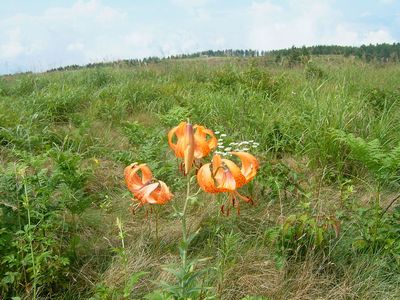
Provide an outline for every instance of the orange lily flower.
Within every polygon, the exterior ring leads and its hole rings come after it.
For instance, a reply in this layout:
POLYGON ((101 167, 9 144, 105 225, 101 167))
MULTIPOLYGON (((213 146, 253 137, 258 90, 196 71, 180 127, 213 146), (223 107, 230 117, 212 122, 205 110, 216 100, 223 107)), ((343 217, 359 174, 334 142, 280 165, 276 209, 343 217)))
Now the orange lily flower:
POLYGON ((181 122, 180 124, 169 131, 168 136, 168 141, 170 146, 178 158, 184 158, 184 168, 185 174, 188 174, 192 166, 195 159, 200 159, 208 155, 217 145, 217 139, 212 131, 202 126, 198 125, 193 126, 189 123, 185 122, 181 122))
POLYGON ((137 207, 139 207, 147 203, 150 204, 164 204, 170 200, 174 196, 170 192, 168 186, 162 181, 154 179, 151 171, 146 164, 141 164, 133 163, 126 167, 124 171, 125 182, 128 188, 137 200, 139 200, 137 207), (141 172, 141 176, 139 175, 139 171, 141 172))
MULTIPOLYGON (((259 168, 259 164, 256 158, 251 154, 244 152, 232 152, 230 153, 236 156, 241 160, 241 165, 240 167, 230 160, 221 158, 221 156, 217 154, 213 157, 212 162, 204 165, 200 168, 197 174, 198 185, 207 193, 221 193, 228 192, 229 194, 228 201, 230 201, 233 207, 237 207, 238 214, 240 214, 240 210, 239 203, 236 204, 236 196, 248 203, 253 204, 252 199, 246 196, 241 195, 237 190, 238 189, 252 180, 256 174, 259 168)), ((224 204, 221 207, 221 212, 224 213, 224 204)), ((228 208, 227 214, 229 214, 229 210, 228 208)))

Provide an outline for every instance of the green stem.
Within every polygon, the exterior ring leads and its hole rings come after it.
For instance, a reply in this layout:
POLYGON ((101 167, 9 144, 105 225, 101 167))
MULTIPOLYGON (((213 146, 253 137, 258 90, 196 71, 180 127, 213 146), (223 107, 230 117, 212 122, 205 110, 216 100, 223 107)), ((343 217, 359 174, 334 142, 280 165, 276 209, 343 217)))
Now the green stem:
POLYGON ((156 244, 158 249, 160 245, 159 234, 158 222, 159 212, 157 207, 155 207, 155 228, 156 244))
POLYGON ((124 270, 124 285, 126 288, 128 279, 128 273, 127 256, 125 246, 125 240, 122 221, 121 221, 118 216, 116 219, 116 223, 119 231, 119 236, 121 244, 121 247, 120 258, 122 258, 124 270))
POLYGON ((397 196, 393 199, 391 201, 382 214, 381 217, 383 217, 383 216, 390 208, 400 197, 400 195, 397 196))
POLYGON ((24 190, 26 206, 28 219, 29 237, 30 250, 31 254, 32 264, 34 274, 33 283, 33 290, 34 292, 33 299, 36 300, 36 282, 37 272, 35 263, 35 259, 33 247, 31 231, 31 223, 30 208, 29 199, 26 186, 26 184, 24 181, 24 190))
POLYGON ((182 213, 182 229, 183 251, 182 264, 184 268, 186 268, 187 252, 188 248, 187 241, 187 233, 186 216, 187 206, 189 201, 190 193, 190 174, 191 173, 187 174, 187 180, 186 197, 182 213))

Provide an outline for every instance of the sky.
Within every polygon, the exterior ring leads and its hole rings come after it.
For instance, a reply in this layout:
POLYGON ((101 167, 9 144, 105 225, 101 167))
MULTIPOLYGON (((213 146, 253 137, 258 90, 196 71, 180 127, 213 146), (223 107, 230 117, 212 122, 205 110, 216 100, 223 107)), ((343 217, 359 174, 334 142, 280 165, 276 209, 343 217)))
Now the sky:
POLYGON ((85 64, 94 62, 155 56, 166 56, 184 53, 191 53, 211 49, 245 49, 268 50, 286 48, 296 46, 324 44, 355 45, 386 42, 391 43, 400 41, 400 0, 212 0, 60 0, 0 0, 0 74, 29 71, 38 72, 51 68, 73 64, 85 64))

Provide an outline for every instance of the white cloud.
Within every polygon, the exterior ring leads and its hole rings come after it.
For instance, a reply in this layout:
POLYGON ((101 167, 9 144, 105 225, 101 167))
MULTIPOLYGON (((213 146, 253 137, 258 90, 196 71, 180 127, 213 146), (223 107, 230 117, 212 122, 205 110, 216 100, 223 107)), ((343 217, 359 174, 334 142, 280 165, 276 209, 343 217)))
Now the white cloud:
POLYGON ((380 29, 375 31, 370 31, 365 34, 363 39, 363 43, 366 44, 387 43, 392 43, 396 41, 388 31, 383 29, 380 29))
MULTIPOLYGON (((181 29, 168 31, 164 28, 157 28, 153 26, 134 26, 126 19, 126 14, 121 11, 105 5, 99 0, 79 1, 69 7, 57 7, 49 8, 39 15, 16 15, 0 21, 0 28, 5 28, 4 33, 0 32, 0 41, 5 41, 0 45, 0 72, 8 72, 25 68, 37 71, 68 64, 83 64, 98 61, 107 61, 128 58, 141 58, 149 56, 173 55, 200 50, 198 36, 190 30, 181 29), (1 70, 4 65, 8 65, 6 71, 1 70)), ((207 17, 207 13, 201 6, 206 2, 199 0, 184 3, 193 6, 198 17, 204 21, 207 17)))
POLYGON ((167 56, 198 51, 199 51, 199 41, 197 37, 193 33, 186 31, 179 31, 170 34, 160 40, 160 51, 163 56, 167 56))
POLYGON ((351 28, 346 24, 339 24, 332 28, 332 31, 323 43, 327 44, 348 45, 353 45, 358 41, 360 40, 359 32, 358 31, 351 28))
POLYGON ((370 30, 357 24, 349 23, 345 21, 342 14, 332 6, 330 1, 322 1, 318 2, 309 0, 303 0, 297 1, 291 0, 287 6, 274 4, 270 1, 256 2, 250 6, 249 13, 251 24, 249 28, 249 35, 248 40, 250 47, 257 49, 266 50, 290 47, 294 45, 297 46, 321 44, 358 45, 365 43, 372 43, 391 42, 395 40, 388 31, 381 28, 370 30))
POLYGON ((9 30, 5 33, 5 41, 0 47, 0 60, 3 59, 8 59, 13 58, 19 55, 24 52, 24 48, 21 43, 20 40, 21 31, 18 27, 13 29, 9 30))
POLYGON ((69 21, 74 20, 79 22, 84 21, 84 22, 91 21, 102 23, 110 22, 120 20, 125 18, 126 14, 120 11, 108 6, 104 5, 98 0, 93 0, 85 1, 79 0, 74 4, 70 7, 58 7, 50 8, 45 11, 44 16, 41 16, 42 19, 53 20, 67 20, 69 21))
POLYGON ((178 7, 183 9, 187 12, 198 21, 209 21, 211 17, 210 13, 206 8, 208 1, 209 0, 171 0, 172 4, 173 4, 178 7))
POLYGON ((79 0, 69 6, 48 8, 35 15, 18 14, 0 19, 0 73, 33 69, 37 71, 69 64, 83 64, 96 61, 189 53, 208 49, 249 48, 264 50, 306 45, 325 44, 357 45, 365 43, 391 42, 395 40, 393 33, 399 34, 394 29, 360 22, 370 22, 366 12, 356 23, 339 10, 336 1, 293 0, 281 1, 258 0, 249 5, 237 4, 221 6, 206 0, 170 0, 158 5, 159 11, 141 11, 153 6, 147 4, 129 5, 127 10, 117 1, 112 4, 106 4, 100 0, 79 0))
POLYGON ((7 64, 7 70, 1 72, 7 72, 23 68, 28 69, 41 70, 56 66, 74 63, 81 64, 104 59, 113 55, 113 51, 108 49, 118 48, 114 44, 121 43, 122 47, 116 51, 116 55, 127 55, 134 54, 134 51, 130 51, 128 46, 124 47, 122 35, 119 28, 126 28, 126 14, 114 8, 104 5, 99 0, 79 1, 69 7, 55 7, 45 10, 42 14, 36 15, 19 14, 0 20, 0 42, 0 68, 7 64))
POLYGON ((337 14, 327 3, 308 1, 293 1, 286 7, 273 4, 269 1, 252 4, 249 11, 252 22, 249 33, 249 42, 251 47, 259 49, 268 49, 285 48, 294 45, 300 46, 313 44, 317 41, 322 40, 325 33, 332 25, 337 14))

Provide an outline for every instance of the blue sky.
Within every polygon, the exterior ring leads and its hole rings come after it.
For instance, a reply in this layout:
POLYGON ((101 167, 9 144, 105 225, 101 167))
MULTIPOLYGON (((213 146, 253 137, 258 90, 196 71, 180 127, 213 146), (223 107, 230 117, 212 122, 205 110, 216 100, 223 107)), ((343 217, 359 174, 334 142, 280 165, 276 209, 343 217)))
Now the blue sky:
POLYGON ((267 50, 306 45, 325 44, 358 45, 365 43, 398 42, 400 38, 400 0, 289 0, 285 1, 263 0, 149 0, 145 1, 131 0, 77 0, 73 1, 61 0, 0 0, 0 74, 24 71, 38 71, 69 64, 85 64, 91 62, 130 58, 140 58, 148 56, 165 56, 182 53, 190 53, 208 49, 247 48, 267 50))

